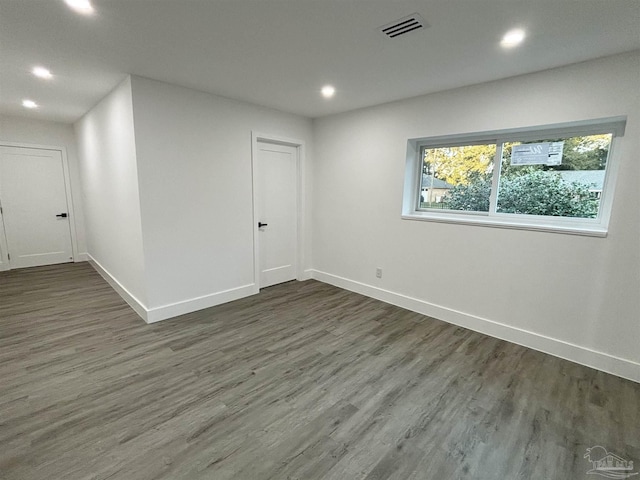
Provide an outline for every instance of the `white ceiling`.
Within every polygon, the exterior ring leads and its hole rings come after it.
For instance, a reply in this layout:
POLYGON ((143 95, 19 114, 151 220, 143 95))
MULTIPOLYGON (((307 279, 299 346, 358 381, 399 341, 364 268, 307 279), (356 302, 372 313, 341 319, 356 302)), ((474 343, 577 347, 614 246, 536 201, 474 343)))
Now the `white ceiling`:
POLYGON ((441 90, 532 72, 640 48, 640 0, 123 0, 92 0, 97 12, 89 18, 70 11, 63 0, 0 0, 0 112, 73 123, 104 96, 128 73, 152 78, 311 117, 317 117, 441 90), (376 27, 415 12, 421 14, 431 27, 394 39, 386 39, 376 27), (524 27, 529 34, 522 46, 506 52, 499 45, 500 38, 509 28, 524 27), (45 65, 56 75, 50 82, 37 79, 29 73, 34 65, 45 65), (318 93, 324 83, 332 83, 338 89, 335 98, 326 101, 318 93), (23 98, 30 98, 41 104, 37 111, 27 111, 20 105, 23 98))

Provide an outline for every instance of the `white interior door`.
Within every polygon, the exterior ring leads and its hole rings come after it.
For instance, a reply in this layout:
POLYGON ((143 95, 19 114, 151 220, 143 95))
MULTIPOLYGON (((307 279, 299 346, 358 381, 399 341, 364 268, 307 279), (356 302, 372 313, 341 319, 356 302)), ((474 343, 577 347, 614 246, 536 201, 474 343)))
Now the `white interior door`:
POLYGON ((297 147, 274 144, 257 141, 256 180, 256 207, 258 223, 258 255, 260 276, 259 281, 260 288, 296 279, 297 239, 297 147))
POLYGON ((61 152, 54 150, 0 146, 0 199, 10 268, 18 268, 69 262, 73 260, 70 224, 64 168, 61 152))

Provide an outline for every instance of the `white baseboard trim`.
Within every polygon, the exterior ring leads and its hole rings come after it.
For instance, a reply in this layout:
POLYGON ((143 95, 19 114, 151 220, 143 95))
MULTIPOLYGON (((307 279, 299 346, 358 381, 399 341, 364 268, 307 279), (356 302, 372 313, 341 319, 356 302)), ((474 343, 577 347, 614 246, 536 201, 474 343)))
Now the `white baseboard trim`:
POLYGON ((74 262, 76 263, 80 262, 89 261, 89 259, 90 257, 88 253, 84 252, 85 253, 80 253, 74 258, 74 262))
POLYGON ((258 293, 258 288, 254 283, 211 294, 153 308, 148 310, 146 319, 147 323, 153 323, 218 305, 253 295, 258 293))
POLYGON ((114 277, 98 262, 89 254, 87 254, 87 259, 90 264, 131 307, 146 323, 148 316, 148 311, 144 304, 140 301, 132 294, 114 277))
POLYGON ((311 269, 305 269, 307 270, 303 270, 301 275, 300 276, 297 280, 300 281, 304 281, 312 279, 313 270, 311 269))
POLYGON ((251 284, 211 294, 153 308, 148 308, 132 294, 112 275, 98 262, 89 254, 87 254, 89 263, 131 307, 146 323, 153 323, 225 303, 252 295, 257 294, 259 291, 255 284, 251 284))
POLYGON ((494 337, 517 344, 624 378, 640 383, 640 364, 629 360, 522 329, 431 303, 418 299, 317 270, 311 270, 311 275, 313 279, 351 291, 431 317, 494 337))

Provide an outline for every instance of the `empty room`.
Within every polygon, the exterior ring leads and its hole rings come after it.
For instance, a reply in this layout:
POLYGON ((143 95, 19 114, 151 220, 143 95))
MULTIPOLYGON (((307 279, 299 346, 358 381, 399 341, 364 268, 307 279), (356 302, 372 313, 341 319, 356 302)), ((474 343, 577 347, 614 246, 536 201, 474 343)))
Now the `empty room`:
POLYGON ((0 480, 270 480, 640 479, 640 1, 631 0, 0 0, 0 480))

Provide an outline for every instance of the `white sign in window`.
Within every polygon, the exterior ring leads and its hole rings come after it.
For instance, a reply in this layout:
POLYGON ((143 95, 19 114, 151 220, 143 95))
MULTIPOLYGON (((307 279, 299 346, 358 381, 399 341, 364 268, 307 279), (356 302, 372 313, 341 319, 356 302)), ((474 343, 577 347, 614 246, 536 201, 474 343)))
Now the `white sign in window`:
POLYGON ((562 162, 562 156, 564 141, 560 142, 548 142, 514 145, 512 148, 511 165, 560 165, 562 162))

